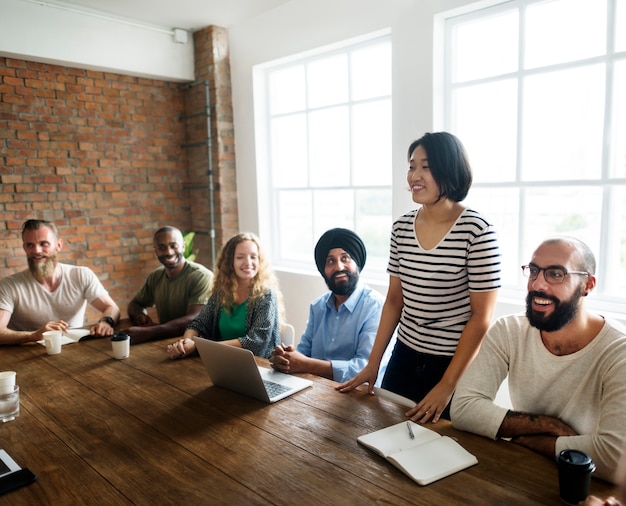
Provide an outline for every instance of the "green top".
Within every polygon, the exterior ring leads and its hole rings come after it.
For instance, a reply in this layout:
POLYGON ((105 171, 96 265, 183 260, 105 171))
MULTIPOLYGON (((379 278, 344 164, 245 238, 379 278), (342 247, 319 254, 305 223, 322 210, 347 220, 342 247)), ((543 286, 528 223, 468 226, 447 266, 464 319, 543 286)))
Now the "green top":
POLYGON ((156 307, 160 324, 185 316, 189 305, 203 305, 207 303, 213 278, 213 273, 200 264, 187 261, 183 271, 173 279, 167 278, 163 265, 149 275, 144 285, 134 298, 142 307, 156 307))
POLYGON ((236 339, 246 335, 246 316, 248 301, 247 300, 233 308, 230 315, 226 313, 226 311, 223 307, 220 312, 219 323, 219 330, 221 339, 224 340, 236 339))

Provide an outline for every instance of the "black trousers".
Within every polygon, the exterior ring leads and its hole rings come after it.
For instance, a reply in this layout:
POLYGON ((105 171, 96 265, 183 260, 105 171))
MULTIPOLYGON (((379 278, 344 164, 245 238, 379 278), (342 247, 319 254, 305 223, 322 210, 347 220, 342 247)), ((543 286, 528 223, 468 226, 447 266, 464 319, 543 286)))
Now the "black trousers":
MULTIPOLYGON (((382 383, 383 388, 418 402, 440 381, 452 359, 452 356, 445 356, 433 355, 415 351, 399 341, 397 341, 387 367, 382 383)), ((450 420, 450 406, 448 405, 440 417, 450 420)))

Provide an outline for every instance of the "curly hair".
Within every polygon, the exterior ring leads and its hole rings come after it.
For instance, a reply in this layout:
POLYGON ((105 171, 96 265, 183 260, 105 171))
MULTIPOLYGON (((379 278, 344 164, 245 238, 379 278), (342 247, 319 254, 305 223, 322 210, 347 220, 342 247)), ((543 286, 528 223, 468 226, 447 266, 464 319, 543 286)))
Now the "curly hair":
POLYGON ((284 304, 278 281, 268 262, 257 236, 252 233, 239 233, 229 239, 222 248, 217 260, 213 285, 213 291, 221 292, 221 303, 228 314, 234 309, 238 288, 238 279, 234 269, 234 259, 236 247, 242 242, 251 241, 257 246, 258 254, 258 270, 250 285, 249 298, 253 300, 271 290, 276 291, 280 320, 284 323, 284 304))

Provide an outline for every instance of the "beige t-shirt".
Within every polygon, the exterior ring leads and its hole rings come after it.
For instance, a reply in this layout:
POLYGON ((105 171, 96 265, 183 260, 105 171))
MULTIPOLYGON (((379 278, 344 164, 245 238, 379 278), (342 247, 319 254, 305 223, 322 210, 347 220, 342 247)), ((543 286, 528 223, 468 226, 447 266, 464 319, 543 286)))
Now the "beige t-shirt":
POLYGON ((47 291, 32 275, 28 269, 0 280, 0 308, 12 313, 8 326, 9 329, 19 331, 32 331, 42 327, 49 321, 62 320, 68 323, 69 327, 79 328, 85 325, 84 320, 86 305, 108 293, 93 272, 87 267, 58 264, 61 269, 61 278, 58 287, 52 292, 47 291))

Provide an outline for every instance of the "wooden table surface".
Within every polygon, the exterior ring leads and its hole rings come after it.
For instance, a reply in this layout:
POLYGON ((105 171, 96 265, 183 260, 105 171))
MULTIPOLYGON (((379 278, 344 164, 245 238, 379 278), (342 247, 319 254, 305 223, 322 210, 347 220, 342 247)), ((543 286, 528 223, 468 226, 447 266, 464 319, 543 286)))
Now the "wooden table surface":
MULTIPOLYGON (((61 355, 47 356, 43 346, 36 345, 0 348, 0 370, 16 370, 21 393, 21 416, 0 426, 0 444, 18 464, 34 472, 38 481, 0 497, 0 505, 125 505, 277 504, 282 505, 406 504, 559 505, 557 467, 551 460, 506 441, 493 441, 456 430, 445 420, 428 427, 454 437, 477 458, 480 464, 422 488, 382 458, 356 443, 357 436, 404 420, 405 408, 359 391, 341 395, 333 389, 335 382, 305 374, 315 385, 271 406, 212 385, 198 357, 172 362, 165 355, 165 341, 132 346, 129 359, 113 360, 108 338, 63 346, 61 355)), ((591 492, 604 496, 615 491, 613 486, 594 478, 591 492)))

